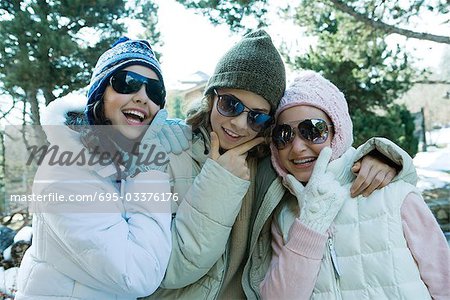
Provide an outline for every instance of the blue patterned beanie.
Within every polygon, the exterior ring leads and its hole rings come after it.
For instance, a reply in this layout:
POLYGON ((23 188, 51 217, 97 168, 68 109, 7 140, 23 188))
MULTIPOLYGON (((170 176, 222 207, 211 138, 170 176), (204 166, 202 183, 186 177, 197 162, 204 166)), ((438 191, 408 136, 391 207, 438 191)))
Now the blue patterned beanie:
MULTIPOLYGON (((131 65, 141 65, 152 69, 157 75, 164 89, 164 83, 160 65, 148 41, 144 40, 132 40, 127 37, 122 37, 114 43, 111 48, 102 54, 98 60, 93 72, 89 86, 89 90, 87 95, 88 99, 85 111, 89 124, 94 124, 94 118, 93 116, 94 106, 97 102, 101 101, 105 90, 109 82, 109 78, 115 73, 131 65)), ((163 103, 161 109, 164 105, 163 103)))

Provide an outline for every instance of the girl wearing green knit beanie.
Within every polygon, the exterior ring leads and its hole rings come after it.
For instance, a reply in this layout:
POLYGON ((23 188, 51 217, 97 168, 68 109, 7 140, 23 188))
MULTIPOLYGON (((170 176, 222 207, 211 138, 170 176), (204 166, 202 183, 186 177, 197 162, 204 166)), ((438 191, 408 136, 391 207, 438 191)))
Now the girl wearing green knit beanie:
MULTIPOLYGON (((150 298, 155 299, 240 299, 259 297, 259 286, 270 264, 270 226, 272 213, 278 203, 272 200, 269 194, 284 187, 271 183, 278 177, 271 167, 265 138, 269 137, 275 111, 283 95, 286 85, 286 76, 283 62, 270 37, 263 29, 248 34, 222 56, 206 87, 202 101, 189 111, 187 122, 193 129, 192 151, 171 157, 169 169, 173 184, 173 191, 181 195, 172 222, 172 251, 165 277, 161 286, 150 298)), ((360 172, 359 182, 363 184, 360 192, 369 186, 369 191, 373 191, 379 184, 370 185, 377 173, 384 175, 394 173, 393 169, 370 158, 360 167, 372 172, 360 172)))

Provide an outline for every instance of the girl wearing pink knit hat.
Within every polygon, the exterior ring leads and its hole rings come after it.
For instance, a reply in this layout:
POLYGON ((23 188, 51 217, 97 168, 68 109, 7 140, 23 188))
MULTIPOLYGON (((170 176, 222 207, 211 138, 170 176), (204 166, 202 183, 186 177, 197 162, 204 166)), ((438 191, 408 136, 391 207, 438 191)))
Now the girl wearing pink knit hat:
MULTIPOLYGON (((448 287, 450 254, 446 240, 435 219, 423 200, 419 191, 410 184, 398 179, 367 197, 356 201, 350 197, 350 187, 355 178, 351 171, 352 163, 362 150, 352 148, 352 124, 344 95, 330 82, 314 71, 305 71, 300 74, 286 91, 275 114, 277 122, 272 134, 272 163, 289 192, 284 194, 282 202, 275 213, 272 225, 272 240, 273 255, 270 269, 261 285, 262 298, 274 299, 450 299, 448 287)), ((406 154, 391 144, 387 143, 377 149, 382 152, 406 154)))

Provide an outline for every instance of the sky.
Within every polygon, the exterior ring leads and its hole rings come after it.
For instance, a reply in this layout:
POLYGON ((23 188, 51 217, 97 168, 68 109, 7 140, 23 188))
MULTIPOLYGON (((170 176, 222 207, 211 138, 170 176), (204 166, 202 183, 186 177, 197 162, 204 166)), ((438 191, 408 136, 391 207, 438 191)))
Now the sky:
MULTIPOLYGON (((182 5, 173 0, 156 0, 159 6, 159 22, 158 26, 161 33, 161 39, 164 44, 162 47, 154 47, 158 52, 162 53, 161 63, 165 78, 168 88, 177 87, 179 81, 198 71, 202 71, 209 75, 213 73, 215 65, 221 57, 230 47, 241 39, 242 33, 232 33, 227 25, 213 26, 210 22, 207 17, 195 13, 194 10, 188 10, 182 5)), ((288 22, 277 22, 269 27, 265 28, 271 36, 276 46, 279 47, 284 39, 281 33, 289 32, 290 37, 300 37, 302 30, 298 27, 288 22)), ((131 26, 129 31, 130 35, 135 36, 139 31, 138 27, 131 26)), ((270 15, 274 13, 275 7, 271 7, 270 15)), ((298 38, 292 38, 288 40, 293 43, 298 38)), ((285 3, 285 0, 279 0, 278 5, 285 3)))
MULTIPOLYGON (((211 75, 217 62, 227 49, 242 38, 240 33, 231 33, 227 25, 213 26, 206 16, 195 14, 194 10, 188 10, 174 0, 156 0, 159 6, 159 26, 161 33, 161 38, 164 42, 164 46, 156 49, 163 54, 161 63, 168 88, 177 86, 177 80, 183 79, 197 71, 202 71, 211 75)), ((304 50, 312 42, 302 36, 302 29, 291 22, 283 21, 275 15, 276 8, 272 6, 270 12, 275 21, 266 29, 271 36, 276 47, 280 47, 283 41, 291 45, 297 45, 300 40, 304 50)), ((420 66, 434 68, 438 68, 444 45, 431 42, 409 39, 405 44, 406 48, 421 60, 420 66)), ((419 22, 414 30, 422 30, 441 35, 443 27, 435 20, 429 19, 425 22, 419 22)), ((407 39, 397 35, 392 35, 387 39, 393 46, 397 42, 403 42, 407 39)), ((285 5, 286 0, 277 0, 278 5, 285 5)), ((132 26, 131 31, 136 31, 132 26)))

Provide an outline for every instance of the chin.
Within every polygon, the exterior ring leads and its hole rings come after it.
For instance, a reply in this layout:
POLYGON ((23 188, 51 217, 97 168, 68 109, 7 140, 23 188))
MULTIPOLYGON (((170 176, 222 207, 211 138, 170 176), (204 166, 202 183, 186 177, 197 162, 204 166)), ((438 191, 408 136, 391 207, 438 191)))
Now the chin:
POLYGON ((144 132, 143 130, 126 130, 121 132, 123 136, 127 138, 128 139, 133 141, 138 140, 143 136, 144 132))
POLYGON ((311 174, 308 174, 296 172, 291 172, 292 176, 293 174, 294 176, 299 182, 306 183, 309 181, 311 174))

